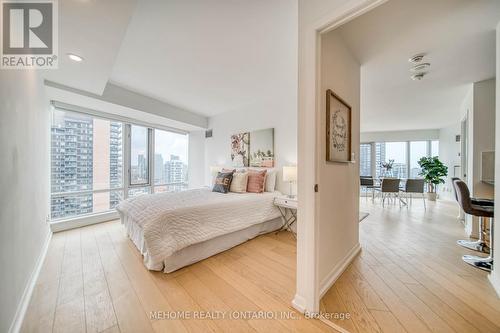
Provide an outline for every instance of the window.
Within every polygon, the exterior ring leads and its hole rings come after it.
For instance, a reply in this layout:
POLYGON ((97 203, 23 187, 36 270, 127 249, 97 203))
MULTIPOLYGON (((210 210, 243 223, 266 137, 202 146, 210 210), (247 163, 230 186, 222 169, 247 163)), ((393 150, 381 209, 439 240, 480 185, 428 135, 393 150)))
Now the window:
POLYGON ((407 142, 377 142, 376 145, 376 178, 384 177, 407 178, 408 173, 407 156, 407 142), (390 163, 388 162, 392 162, 392 168, 384 168, 384 164, 390 163))
POLYGON ((421 178, 420 174, 421 170, 420 166, 419 166, 418 162, 422 157, 426 157, 428 155, 427 152, 428 141, 414 141, 410 143, 410 178, 421 178))
POLYGON ((145 127, 135 125, 131 125, 130 134, 130 152, 131 150, 130 159, 130 185, 142 185, 149 184, 149 129, 145 127))
POLYGON ((369 143, 362 143, 364 144, 360 144, 360 155, 359 153, 360 159, 360 176, 370 176, 372 175, 371 162, 371 157, 372 145, 369 143))
POLYGON ((154 192, 176 191, 186 189, 188 184, 188 166, 187 162, 188 152, 188 135, 156 129, 154 139, 154 192))
POLYGON ((432 141, 431 142, 431 152, 430 156, 434 157, 435 156, 439 156, 439 142, 438 140, 434 140, 432 141))
POLYGON ((188 135, 137 125, 77 112, 63 110, 56 107, 53 112, 51 128, 51 220, 71 218, 112 211, 122 199, 144 194, 183 190, 187 188, 188 178, 187 174, 188 158, 188 135))
POLYGON ((123 183, 122 134, 123 124, 90 116, 56 109, 53 114, 51 130, 51 218, 56 219, 107 211, 114 208, 123 197, 123 183))
POLYGON ((403 178, 421 178, 419 174, 421 170, 417 162, 423 157, 430 156, 439 156, 439 140, 426 140, 424 141, 383 142, 360 143, 360 176, 368 176, 372 175, 371 170, 375 170, 374 178, 390 177, 403 178), (392 168, 387 168, 382 165, 387 163, 392 160, 392 168))

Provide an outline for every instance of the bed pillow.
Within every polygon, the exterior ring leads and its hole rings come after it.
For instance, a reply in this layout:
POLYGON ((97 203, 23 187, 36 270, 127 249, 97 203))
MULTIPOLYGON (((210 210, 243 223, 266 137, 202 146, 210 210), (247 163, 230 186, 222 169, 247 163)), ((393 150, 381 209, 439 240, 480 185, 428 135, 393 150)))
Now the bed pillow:
POLYGON ((210 185, 213 186, 215 183, 216 178, 219 172, 221 172, 221 170, 222 168, 215 167, 211 167, 210 169, 211 177, 211 181, 210 185))
POLYGON ((226 193, 229 191, 233 176, 233 172, 224 173, 220 171, 215 179, 215 180, 212 192, 226 193))
POLYGON ((276 187, 277 171, 277 169, 269 169, 266 174, 265 185, 265 192, 274 192, 276 187))
POLYGON ((230 187, 230 192, 241 193, 245 193, 247 190, 248 177, 248 173, 246 172, 243 173, 239 172, 235 172, 237 173, 233 173, 233 178, 230 187))
POLYGON ((265 178, 265 176, 267 172, 267 170, 258 171, 254 170, 249 170, 248 173, 248 179, 247 192, 256 193, 260 193, 264 192, 265 178))

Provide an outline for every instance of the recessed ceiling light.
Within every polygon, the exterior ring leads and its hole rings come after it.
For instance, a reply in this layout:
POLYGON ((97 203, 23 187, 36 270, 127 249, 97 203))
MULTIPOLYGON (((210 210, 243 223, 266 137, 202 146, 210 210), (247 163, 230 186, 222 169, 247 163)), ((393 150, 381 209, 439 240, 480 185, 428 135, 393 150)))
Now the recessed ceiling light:
POLYGON ((82 62, 84 60, 81 56, 75 55, 77 54, 68 53, 67 56, 72 60, 76 62, 82 62))
POLYGON ((417 64, 424 60, 423 59, 425 55, 424 53, 419 53, 421 54, 417 54, 408 59, 409 62, 415 64, 417 64))
POLYGON ((422 73, 417 73, 412 75, 411 78, 411 79, 415 81, 419 81, 423 79, 426 74, 425 72, 420 72, 422 73))
POLYGON ((420 72, 425 71, 430 68, 430 63, 423 63, 416 65, 411 68, 410 67, 410 71, 415 72, 420 72))

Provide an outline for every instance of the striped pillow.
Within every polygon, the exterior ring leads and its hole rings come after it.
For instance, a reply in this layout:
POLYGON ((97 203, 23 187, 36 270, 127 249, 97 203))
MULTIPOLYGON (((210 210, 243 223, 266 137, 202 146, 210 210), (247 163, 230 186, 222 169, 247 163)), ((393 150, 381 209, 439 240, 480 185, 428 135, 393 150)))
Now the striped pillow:
POLYGON ((249 170, 248 175, 247 192, 256 193, 260 193, 264 192, 265 177, 266 175, 267 170, 257 171, 253 170, 249 170))

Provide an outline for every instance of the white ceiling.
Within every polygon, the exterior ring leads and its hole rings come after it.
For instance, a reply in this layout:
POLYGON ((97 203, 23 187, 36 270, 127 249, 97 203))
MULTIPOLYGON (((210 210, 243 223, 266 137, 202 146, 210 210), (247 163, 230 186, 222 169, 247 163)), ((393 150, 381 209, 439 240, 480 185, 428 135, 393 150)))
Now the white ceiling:
POLYGON ((143 1, 139 0, 109 79, 115 84, 185 109, 208 116, 239 109, 247 108, 284 91, 290 91, 290 85, 295 85, 297 46, 297 2, 293 0, 256 1, 240 0, 197 0, 143 1))
POLYGON ((337 30, 361 65, 361 128, 362 132, 371 131, 441 128, 458 120, 461 115, 459 109, 470 83, 495 77, 495 28, 500 19, 500 0, 418 0, 391 0, 386 3, 346 24, 337 30), (410 56, 422 52, 427 54, 425 60, 431 63, 430 73, 421 81, 412 81, 408 70, 411 66, 407 60, 410 56))
POLYGON ((55 70, 48 70, 44 72, 44 77, 49 80, 96 94, 102 94, 111 73, 112 67, 126 31, 128 24, 136 5, 136 0, 65 0, 58 1, 59 21, 59 68, 55 70), (66 57, 67 53, 73 53, 83 57, 84 61, 79 63, 73 62, 66 57))

